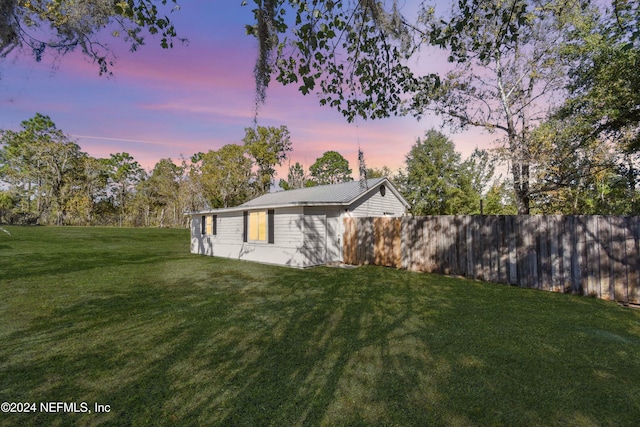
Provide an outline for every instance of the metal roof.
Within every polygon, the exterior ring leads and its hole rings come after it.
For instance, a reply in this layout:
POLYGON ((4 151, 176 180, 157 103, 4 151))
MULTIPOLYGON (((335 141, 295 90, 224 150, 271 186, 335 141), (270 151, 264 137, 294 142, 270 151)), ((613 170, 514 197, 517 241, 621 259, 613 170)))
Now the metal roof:
POLYGON ((325 185, 265 194, 240 205, 240 207, 257 207, 291 205, 341 204, 348 204, 369 189, 378 186, 381 182, 385 180, 384 178, 366 179, 366 185, 362 186, 360 181, 353 181, 329 185, 325 185))
POLYGON ((216 209, 200 212, 226 212, 244 210, 258 208, 270 208, 296 206, 316 206, 339 205, 350 205, 370 191, 377 191, 380 185, 384 183, 406 206, 409 206, 408 202, 403 198, 387 178, 375 178, 366 180, 364 185, 359 181, 353 181, 342 183, 304 188, 300 189, 268 193, 258 197, 236 207, 228 208, 216 209))

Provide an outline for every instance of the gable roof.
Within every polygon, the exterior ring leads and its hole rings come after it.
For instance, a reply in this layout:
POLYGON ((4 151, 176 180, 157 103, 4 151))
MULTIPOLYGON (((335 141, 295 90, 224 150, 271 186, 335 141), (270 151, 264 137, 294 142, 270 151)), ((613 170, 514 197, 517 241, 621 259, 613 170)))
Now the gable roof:
POLYGON ((245 210, 259 208, 275 208, 299 206, 348 206, 370 193, 377 191, 383 183, 405 206, 409 207, 408 203, 387 178, 374 178, 366 180, 366 185, 362 186, 360 181, 356 181, 291 190, 265 194, 236 207, 231 208, 215 209, 206 212, 225 212, 245 210))

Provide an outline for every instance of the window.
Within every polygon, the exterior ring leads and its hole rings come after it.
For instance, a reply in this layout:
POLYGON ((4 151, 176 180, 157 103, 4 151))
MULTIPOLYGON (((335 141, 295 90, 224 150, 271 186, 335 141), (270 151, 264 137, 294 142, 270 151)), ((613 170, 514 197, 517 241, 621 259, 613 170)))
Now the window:
POLYGON ((201 235, 217 235, 217 215, 210 216, 201 216, 201 235))
POLYGON ((245 212, 243 214, 244 225, 243 236, 243 241, 245 242, 249 241, 266 242, 270 244, 274 244, 274 224, 275 210, 267 210, 269 211, 245 212))
POLYGON ((260 211, 258 212, 250 212, 249 217, 249 240, 260 241, 266 241, 266 230, 267 226, 266 219, 266 211, 260 211))
POLYGON ((214 219, 210 216, 207 217, 206 226, 206 234, 208 235, 212 235, 213 233, 213 223, 212 219, 214 219))

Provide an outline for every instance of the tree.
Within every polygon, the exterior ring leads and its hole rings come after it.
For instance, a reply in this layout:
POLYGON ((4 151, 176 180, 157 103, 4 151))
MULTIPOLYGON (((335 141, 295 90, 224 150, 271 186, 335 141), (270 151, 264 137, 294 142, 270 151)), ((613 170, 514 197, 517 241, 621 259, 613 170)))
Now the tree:
POLYGON ((180 188, 180 180, 184 171, 182 167, 177 165, 169 158, 165 159, 161 159, 156 164, 146 180, 140 182, 137 187, 136 196, 136 200, 144 217, 143 225, 147 226, 156 225, 160 227, 164 227, 168 224, 175 227, 181 223, 182 209, 179 196, 180 188))
POLYGON ((66 140, 67 141, 51 142, 42 147, 43 151, 41 156, 43 168, 43 172, 42 177, 44 185, 42 187, 47 195, 44 199, 45 203, 44 207, 52 218, 47 222, 52 222, 51 219, 55 218, 55 225, 63 225, 66 215, 67 202, 72 195, 77 183, 78 173, 80 165, 80 158, 85 153, 81 153, 80 148, 76 143, 66 140))
POLYGON ((251 198, 251 189, 250 185, 252 162, 246 155, 245 147, 233 144, 228 144, 216 151, 211 150, 201 156, 202 162, 200 178, 202 189, 205 198, 211 208, 225 208, 240 205, 251 198))
POLYGON ((126 209, 128 206, 128 201, 132 198, 134 189, 138 183, 146 178, 145 172, 130 154, 125 152, 111 154, 108 164, 108 171, 109 175, 108 184, 113 201, 118 210, 118 225, 122 226, 125 219, 126 209))
POLYGON ((517 215, 517 210, 513 193, 513 185, 507 181, 495 180, 490 187, 484 197, 484 214, 489 215, 517 215))
POLYGON ((637 26, 640 21, 640 7, 637 2, 627 2, 615 1, 614 6, 602 20, 591 25, 576 29, 575 42, 564 50, 569 62, 575 64, 569 71, 570 78, 567 84, 569 96, 556 113, 555 118, 567 119, 574 123, 581 124, 582 138, 587 139, 594 137, 612 140, 625 140, 627 144, 619 149, 626 152, 640 151, 640 76, 637 71, 640 67, 640 31, 637 26))
POLYGON ((365 182, 368 177, 367 172, 368 170, 366 166, 366 162, 364 157, 364 153, 359 146, 358 151, 358 165, 359 179, 361 183, 365 182))
POLYGON ((309 169, 312 178, 315 183, 319 185, 332 184, 351 181, 354 179, 351 176, 352 171, 349 167, 349 163, 342 155, 335 151, 327 151, 311 165, 309 169))
POLYGON ((76 219, 82 224, 91 224, 99 213, 97 207, 102 204, 103 208, 109 201, 108 194, 108 188, 110 164, 110 159, 100 158, 94 158, 85 154, 82 158, 81 169, 80 187, 76 195, 75 205, 72 209, 75 211, 76 219))
POLYGON ((34 117, 21 123, 22 130, 18 132, 5 130, 2 134, 0 141, 3 145, 1 158, 0 177, 5 181, 20 200, 18 209, 27 216, 33 216, 44 223, 53 222, 61 225, 65 217, 66 200, 70 195, 81 155, 79 146, 58 129, 49 116, 37 113, 34 117))
POLYGON ((245 128, 244 146, 248 154, 252 159, 257 168, 256 176, 253 182, 254 192, 255 196, 266 194, 272 185, 275 173, 275 165, 281 166, 283 161, 287 159, 288 154, 292 149, 289 132, 286 126, 274 127, 268 127, 258 126, 255 128, 245 128))
POLYGON ((621 152, 620 147, 628 144, 623 140, 615 140, 603 139, 597 135, 588 136, 589 132, 584 127, 586 123, 579 120, 558 120, 554 119, 539 126, 533 134, 533 146, 532 155, 538 159, 539 165, 536 170, 535 184, 532 188, 532 203, 537 212, 546 213, 585 214, 634 214, 637 210, 636 202, 638 194, 636 165, 640 159, 640 153, 621 152))
POLYGON ((283 190, 290 190, 304 188, 308 180, 307 176, 302 165, 298 161, 294 165, 289 165, 287 180, 280 180, 279 185, 283 190))
POLYGON ((393 182, 393 178, 395 174, 388 166, 383 166, 380 168, 367 168, 367 170, 366 174, 367 178, 381 178, 385 177, 391 179, 393 182))
POLYGON ((144 43, 143 30, 152 35, 161 33, 162 37, 160 43, 163 48, 173 47, 173 39, 177 37, 175 29, 169 18, 161 14, 158 5, 172 5, 171 11, 179 9, 176 0, 138 0, 120 1, 86 0, 80 2, 69 0, 43 1, 4 0, 0 6, 0 58, 5 57, 16 50, 25 49, 39 62, 47 50, 51 50, 60 55, 79 49, 99 66, 100 74, 108 72, 113 63, 113 56, 106 44, 101 39, 101 32, 106 28, 112 29, 111 34, 116 37, 122 36, 133 52, 144 43))
POLYGON ((480 196, 483 195, 487 186, 493 177, 495 169, 495 160, 487 150, 483 150, 476 147, 468 159, 463 162, 461 166, 462 168, 469 177, 473 191, 480 196))
POLYGON ((15 206, 16 202, 13 196, 10 191, 4 190, 0 190, 0 223, 6 223, 11 222, 11 215, 12 211, 15 206))
POLYGON ((455 151, 455 147, 452 141, 442 133, 432 129, 427 131, 423 139, 418 138, 406 158, 406 171, 400 174, 399 180, 401 192, 411 205, 412 212, 416 215, 443 215, 465 213, 472 213, 480 207, 474 203, 480 198, 472 192, 471 179, 461 165, 461 155, 455 151))
POLYGON ((180 195, 185 211, 190 212, 201 210, 207 207, 207 202, 205 196, 204 188, 202 180, 202 158, 205 154, 200 152, 193 155, 188 159, 182 159, 182 166, 184 170, 184 175, 181 180, 180 190, 180 195))

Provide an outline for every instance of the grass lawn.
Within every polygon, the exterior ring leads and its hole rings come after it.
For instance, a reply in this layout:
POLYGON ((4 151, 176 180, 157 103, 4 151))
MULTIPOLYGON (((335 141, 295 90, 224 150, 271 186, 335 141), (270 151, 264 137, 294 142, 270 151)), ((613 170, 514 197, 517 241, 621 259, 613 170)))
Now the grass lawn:
POLYGON ((640 310, 625 309, 612 302, 378 267, 291 269, 188 254, 188 231, 148 229, 8 227, 12 237, 0 232, 0 402, 37 402, 37 413, 0 415, 0 425, 277 425, 461 425, 524 425, 633 426, 640 420, 640 310), (91 413, 42 413, 40 402, 76 403, 76 410, 90 409, 91 413), (109 412, 96 413, 94 403, 109 405, 109 412))

